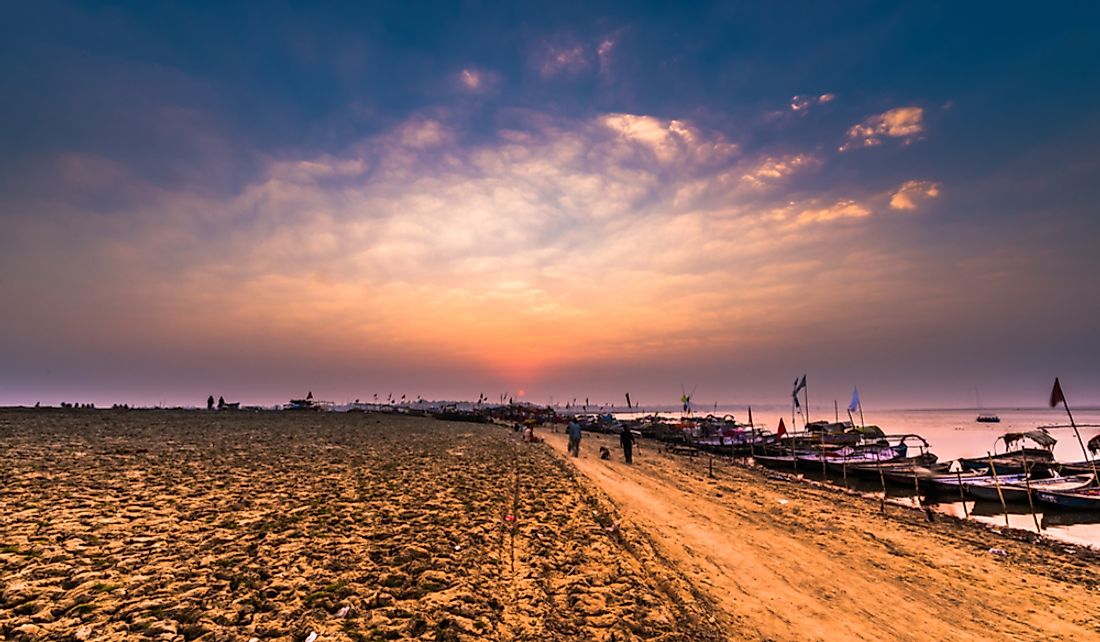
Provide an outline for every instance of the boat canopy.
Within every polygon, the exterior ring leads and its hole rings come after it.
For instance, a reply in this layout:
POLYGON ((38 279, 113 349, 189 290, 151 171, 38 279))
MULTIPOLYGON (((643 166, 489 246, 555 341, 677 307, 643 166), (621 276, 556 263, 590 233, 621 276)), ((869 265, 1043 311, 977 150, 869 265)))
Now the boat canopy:
POLYGON ((863 426, 852 426, 850 429, 860 433, 865 437, 878 437, 876 438, 886 437, 884 432, 878 425, 867 425, 863 426))
POLYGON ((1089 451, 1095 454, 1100 450, 1100 433, 1090 439, 1088 443, 1088 447, 1089 451))
POLYGON ((1046 432, 1040 429, 1025 432, 1007 433, 1002 437, 1007 448, 1011 449, 1014 443, 1026 438, 1045 448, 1050 449, 1056 444, 1056 439, 1046 432))

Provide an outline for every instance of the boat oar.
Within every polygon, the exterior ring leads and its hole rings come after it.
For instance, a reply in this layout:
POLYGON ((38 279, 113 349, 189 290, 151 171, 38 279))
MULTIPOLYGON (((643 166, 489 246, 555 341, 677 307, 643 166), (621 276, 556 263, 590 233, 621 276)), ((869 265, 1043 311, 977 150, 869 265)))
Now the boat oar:
POLYGON ((999 482, 999 478, 993 462, 991 453, 987 452, 990 468, 994 479, 995 485, 1005 518, 1006 527, 1009 527, 1009 520, 1006 506, 999 482))

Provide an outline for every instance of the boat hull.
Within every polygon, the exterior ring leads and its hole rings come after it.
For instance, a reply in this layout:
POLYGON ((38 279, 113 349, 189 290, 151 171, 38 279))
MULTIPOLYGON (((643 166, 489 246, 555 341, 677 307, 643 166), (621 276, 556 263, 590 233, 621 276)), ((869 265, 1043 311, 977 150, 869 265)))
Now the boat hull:
POLYGON ((1074 492, 1042 491, 1036 492, 1035 496, 1040 503, 1067 509, 1080 510, 1100 511, 1100 488, 1091 488, 1074 492))

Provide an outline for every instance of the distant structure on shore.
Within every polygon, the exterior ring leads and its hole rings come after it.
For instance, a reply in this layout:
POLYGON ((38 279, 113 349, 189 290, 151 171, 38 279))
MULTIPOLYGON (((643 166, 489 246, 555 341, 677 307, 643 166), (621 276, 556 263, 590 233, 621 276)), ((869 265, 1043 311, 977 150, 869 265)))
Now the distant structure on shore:
POLYGON ((291 399, 289 403, 283 406, 283 410, 314 411, 327 411, 335 408, 335 403, 330 401, 315 400, 311 391, 309 391, 306 397, 302 399, 291 399))

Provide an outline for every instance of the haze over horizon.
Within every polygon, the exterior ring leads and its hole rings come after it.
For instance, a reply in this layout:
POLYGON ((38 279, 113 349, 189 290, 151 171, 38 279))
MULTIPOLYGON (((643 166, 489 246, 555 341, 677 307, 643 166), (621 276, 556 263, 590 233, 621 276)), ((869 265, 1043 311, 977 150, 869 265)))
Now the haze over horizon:
POLYGON ((0 6, 0 298, 0 405, 69 402, 200 405, 209 393, 250 404, 271 404, 307 394, 338 401, 393 394, 436 399, 495 398, 504 391, 540 403, 584 398, 621 405, 624 392, 647 405, 675 405, 683 384, 700 402, 785 404, 795 377, 808 373, 812 402, 848 399, 857 384, 867 407, 973 407, 1042 406, 1057 375, 1072 407, 1100 406, 1100 340, 1096 331, 1100 225, 1100 5, 807 3, 801 5, 584 3, 529 7, 513 3, 405 3, 308 7, 228 2, 185 4, 44 2, 0 6))

